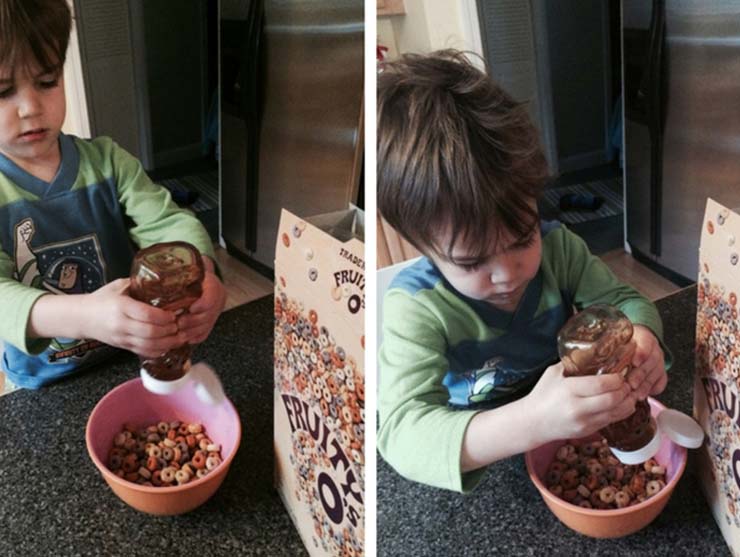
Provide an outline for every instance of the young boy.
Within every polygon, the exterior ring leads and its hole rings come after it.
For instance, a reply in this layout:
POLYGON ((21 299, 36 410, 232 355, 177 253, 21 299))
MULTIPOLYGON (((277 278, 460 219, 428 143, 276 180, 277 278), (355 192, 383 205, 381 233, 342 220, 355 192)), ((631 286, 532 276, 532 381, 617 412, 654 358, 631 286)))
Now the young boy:
POLYGON ((585 436, 632 413, 636 400, 662 392, 667 380, 660 340, 663 328, 655 307, 632 288, 619 282, 599 259, 590 254, 584 242, 557 222, 540 222, 536 203, 547 178, 547 166, 525 109, 459 53, 445 50, 427 56, 409 55, 385 65, 378 78, 378 209, 388 222, 426 257, 400 272, 384 298, 383 340, 379 355, 379 452, 401 475, 426 484, 461 491, 473 489, 488 464, 528 450, 552 440, 585 436), (573 312, 596 303, 614 304, 634 322, 635 367, 626 381, 619 375, 563 378, 556 345, 557 332, 573 312))
POLYGON ((168 192, 150 181, 139 162, 106 137, 88 141, 60 133, 65 114, 63 67, 72 21, 66 0, 0 0, 0 315, 0 338, 5 342, 2 367, 12 382, 22 387, 37 388, 99 360, 108 350, 106 345, 127 349, 145 357, 154 357, 185 342, 196 343, 206 339, 225 303, 225 289, 214 273, 213 249, 206 231, 193 216, 174 205, 168 192), (192 305, 189 313, 177 317, 169 312, 140 303, 127 296, 128 276, 135 251, 159 241, 185 240, 195 245, 204 255, 207 269, 201 298, 192 305))

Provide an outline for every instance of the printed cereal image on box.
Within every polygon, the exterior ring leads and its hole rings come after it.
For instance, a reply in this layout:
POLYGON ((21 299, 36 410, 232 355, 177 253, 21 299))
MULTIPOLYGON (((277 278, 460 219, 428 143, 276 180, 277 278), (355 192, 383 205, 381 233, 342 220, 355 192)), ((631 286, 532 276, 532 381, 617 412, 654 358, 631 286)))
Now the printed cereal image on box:
POLYGON ((705 441, 698 453, 698 466, 701 484, 718 525, 734 555, 740 555, 740 405, 738 394, 740 390, 740 322, 738 318, 738 296, 740 292, 740 269, 739 264, 740 242, 740 216, 710 199, 707 204, 701 238, 697 298, 696 347, 694 399, 694 415, 705 431, 705 441))
POLYGON ((354 209, 319 216, 303 220, 286 211, 282 212, 276 251, 274 317, 275 406, 274 411, 276 470, 276 486, 311 556, 337 556, 348 557, 364 555, 364 341, 364 249, 362 235, 362 212, 354 209))

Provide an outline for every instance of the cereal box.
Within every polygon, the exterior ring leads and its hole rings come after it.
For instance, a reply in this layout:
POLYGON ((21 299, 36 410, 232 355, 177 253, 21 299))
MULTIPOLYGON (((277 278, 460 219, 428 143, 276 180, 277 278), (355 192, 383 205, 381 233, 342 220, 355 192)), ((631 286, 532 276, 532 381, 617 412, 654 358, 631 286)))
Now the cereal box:
POLYGON ((694 416, 705 431, 705 441, 697 453, 700 482, 716 521, 733 554, 740 555, 740 403, 740 322, 738 318, 738 295, 740 291, 740 268, 738 261, 740 250, 740 216, 710 199, 707 203, 701 237, 697 295, 696 351, 694 397, 694 416))
POLYGON ((303 219, 283 209, 278 234, 275 265, 274 378, 274 433, 276 486, 311 556, 359 556, 364 555, 364 300, 365 274, 362 213, 357 208, 303 219))

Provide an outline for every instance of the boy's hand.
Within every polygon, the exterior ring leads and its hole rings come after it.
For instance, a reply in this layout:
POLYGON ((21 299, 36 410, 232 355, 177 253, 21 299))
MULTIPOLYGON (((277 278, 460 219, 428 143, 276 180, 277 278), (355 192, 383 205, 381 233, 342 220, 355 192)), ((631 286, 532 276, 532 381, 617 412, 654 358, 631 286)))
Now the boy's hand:
POLYGON ((157 357, 171 349, 185 343, 186 339, 182 333, 178 334, 178 327, 173 313, 135 300, 128 295, 130 279, 118 279, 87 295, 84 302, 86 318, 82 327, 83 337, 99 340, 107 344, 128 350, 140 356, 151 358, 157 357))
POLYGON ((225 287, 218 277, 213 273, 212 264, 209 259, 205 258, 206 263, 206 271, 202 287, 203 292, 200 298, 190 306, 189 311, 178 317, 177 322, 180 332, 190 344, 196 344, 206 340, 225 305, 226 297, 225 287))
POLYGON ((561 362, 548 367, 532 391, 527 397, 534 419, 534 428, 533 435, 537 437, 540 444, 557 439, 578 438, 590 435, 608 424, 626 418, 634 412, 636 398, 631 388, 619 374, 563 377, 563 366, 561 362))
POLYGON ((632 362, 633 367, 627 377, 627 381, 634 391, 635 397, 639 400, 644 400, 650 395, 656 395, 662 392, 667 384, 667 376, 665 368, 664 354, 656 337, 650 329, 642 325, 635 325, 633 337, 636 347, 632 362))

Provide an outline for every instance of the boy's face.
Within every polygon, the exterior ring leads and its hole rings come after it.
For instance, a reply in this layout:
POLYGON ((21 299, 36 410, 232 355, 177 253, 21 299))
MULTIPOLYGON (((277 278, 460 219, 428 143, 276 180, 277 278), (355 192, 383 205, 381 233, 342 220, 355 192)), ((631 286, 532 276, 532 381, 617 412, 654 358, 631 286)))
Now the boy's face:
POLYGON ((14 162, 23 168, 46 161, 52 162, 58 158, 58 138, 66 113, 65 97, 62 68, 48 74, 34 65, 26 69, 17 68, 14 73, 8 68, 0 66, 0 151, 14 162))
MULTIPOLYGON (((471 256, 474 251, 469 246, 455 245, 450 260, 433 254, 429 256, 443 275, 457 291, 473 299, 487 301, 497 308, 510 313, 516 309, 529 283, 537 274, 541 259, 541 237, 538 225, 528 238, 516 238, 504 230, 499 236, 496 248, 481 260, 471 256)), ((437 240, 439 245, 449 245, 449 230, 437 240)))

